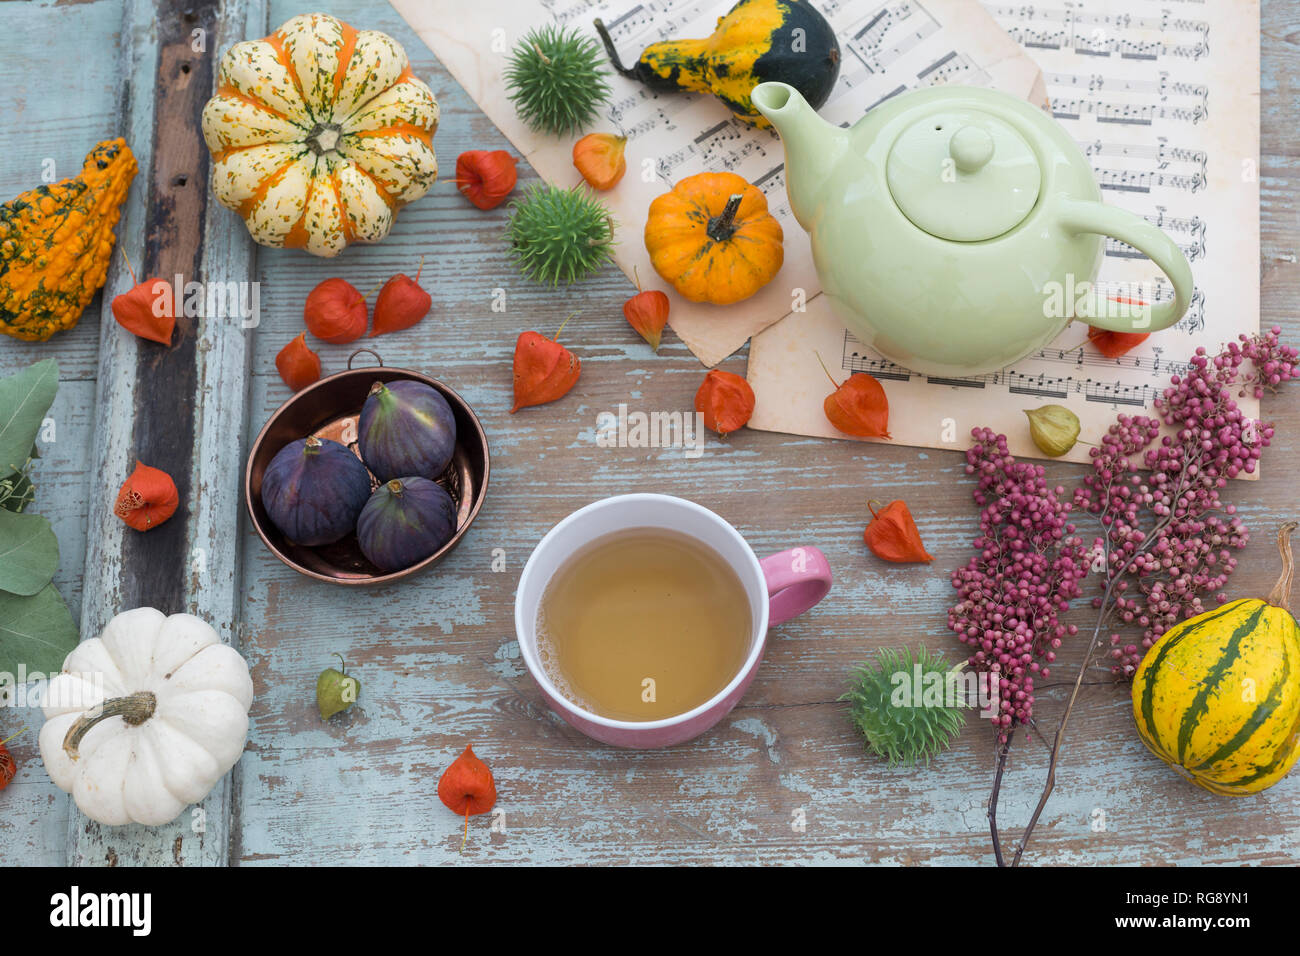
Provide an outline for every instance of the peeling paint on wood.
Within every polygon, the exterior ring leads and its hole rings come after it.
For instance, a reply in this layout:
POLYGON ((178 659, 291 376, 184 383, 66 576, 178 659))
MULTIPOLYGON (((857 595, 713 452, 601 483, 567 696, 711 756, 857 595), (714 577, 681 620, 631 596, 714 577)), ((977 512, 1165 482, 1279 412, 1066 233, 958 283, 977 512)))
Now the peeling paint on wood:
MULTIPOLYGON (((162 348, 124 334, 105 307, 102 316, 93 473, 105 487, 117 488, 137 459, 169 472, 177 481, 183 503, 174 519, 143 535, 127 529, 111 512, 112 496, 101 492, 92 496, 82 634, 93 637, 116 612, 139 606, 155 606, 168 613, 190 611, 210 620, 227 643, 234 637, 239 605, 238 553, 227 530, 238 522, 239 435, 244 427, 247 365, 245 331, 223 316, 179 317, 172 347, 162 348)), ((247 3, 196 3, 184 12, 163 0, 127 0, 123 35, 132 38, 121 107, 129 141, 140 155, 141 171, 118 228, 122 243, 143 275, 184 276, 186 280, 252 280, 254 255, 246 242, 236 241, 229 220, 215 217, 206 188, 206 152, 198 126, 199 113, 214 87, 217 54, 246 33, 247 3), (203 32, 206 50, 200 55, 191 46, 195 29, 203 32)), ((101 827, 71 812, 68 861, 77 864, 223 864, 229 858, 229 777, 192 811, 166 827, 101 827)), ((132 285, 119 252, 104 301, 132 285)))

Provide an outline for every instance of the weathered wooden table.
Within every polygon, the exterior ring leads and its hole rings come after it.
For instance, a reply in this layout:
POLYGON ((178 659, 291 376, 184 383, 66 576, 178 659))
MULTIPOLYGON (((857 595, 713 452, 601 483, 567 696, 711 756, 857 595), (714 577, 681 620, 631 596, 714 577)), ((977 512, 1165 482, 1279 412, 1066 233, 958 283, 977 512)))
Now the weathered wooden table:
MULTIPOLYGON (((703 370, 671 334, 657 357, 628 332, 620 309, 631 285, 614 269, 562 295, 523 281, 504 253, 504 209, 481 214, 445 182, 461 150, 510 147, 400 19, 381 0, 331 0, 330 13, 397 37, 443 106, 436 145, 445 181, 402 213, 389 240, 330 261, 252 247, 238 219, 212 202, 194 117, 209 94, 218 50, 322 4, 300 0, 172 3, 152 0, 0 1, 0 197, 35 185, 48 159, 69 176, 94 141, 124 134, 143 161, 119 235, 138 267, 149 273, 260 283, 260 325, 182 319, 178 344, 164 356, 121 335, 97 297, 76 329, 41 345, 1 340, 0 375, 52 355, 61 365, 55 440, 41 447, 36 510, 52 519, 63 549, 57 582, 89 636, 115 611, 146 602, 207 614, 249 657, 256 689, 246 754, 199 814, 157 831, 89 826, 42 770, 31 731, 11 745, 22 769, 0 799, 0 858, 17 864, 577 862, 604 863, 991 863, 985 808, 995 760, 988 726, 972 720, 955 746, 926 769, 889 769, 866 755, 839 702, 850 666, 880 647, 922 643, 956 656, 959 646, 944 626, 951 569, 965 561, 977 521, 959 454, 742 432, 689 461, 677 451, 597 448, 596 416, 625 401, 642 410, 687 409, 703 370), (775 631, 758 680, 732 716, 699 740, 660 752, 627 752, 593 744, 547 711, 521 663, 511 624, 514 582, 531 548, 555 520, 594 498, 633 490, 689 496, 731 520, 761 553, 809 542, 826 551, 838 581, 822 606, 775 631), (479 411, 494 453, 486 508, 451 560, 403 586, 361 593, 303 579, 275 560, 248 527, 235 479, 252 436, 288 393, 273 367, 275 352, 301 328, 301 300, 322 278, 340 274, 365 291, 397 271, 413 273, 420 256, 435 309, 414 331, 376 340, 387 364, 420 369, 453 385, 479 411), (564 337, 583 359, 582 380, 563 402, 510 415, 510 355, 520 330, 553 330, 576 308, 564 337), (137 454, 181 474, 187 517, 144 536, 123 537, 107 505, 137 454), (868 498, 907 497, 935 559, 931 567, 888 566, 865 553, 860 536, 868 498), (461 855, 461 822, 437 801, 436 778, 467 742, 494 767, 503 816, 476 821, 461 855), (358 706, 327 725, 315 713, 314 680, 339 651, 364 685, 358 706), (507 289, 508 312, 491 310, 496 288, 507 289)), ((1227 802, 1189 786, 1147 753, 1132 732, 1127 690, 1101 678, 1085 687, 1055 791, 1027 859, 1060 864, 1282 862, 1300 859, 1300 773, 1258 797, 1227 802)), ((1297 185, 1300 180, 1300 7, 1268 0, 1263 9, 1262 320, 1300 338, 1297 185)), ((1232 583, 1236 594, 1265 593, 1273 578, 1272 527, 1298 510, 1293 469, 1300 446, 1300 408, 1293 388, 1264 407, 1280 426, 1260 481, 1231 489, 1255 536, 1232 583)), ((1011 833, 1027 818, 1041 783, 1047 748, 1035 739, 1014 748, 1000 816, 1011 833)), ((1074 670, 1060 665, 1037 710, 1051 726, 1074 670)), ((341 369, 354 346, 321 346, 327 372, 341 369)), ((0 715, 1 738, 39 714, 0 715)), ((107 292, 126 289, 119 256, 107 292)), ((743 373, 743 352, 723 366, 743 373)))

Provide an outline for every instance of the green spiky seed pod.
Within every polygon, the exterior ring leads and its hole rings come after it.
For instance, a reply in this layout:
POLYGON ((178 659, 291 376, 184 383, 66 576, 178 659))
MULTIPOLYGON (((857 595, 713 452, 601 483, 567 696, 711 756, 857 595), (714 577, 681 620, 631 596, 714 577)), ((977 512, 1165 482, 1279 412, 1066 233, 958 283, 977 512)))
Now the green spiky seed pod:
POLYGON ((939 655, 932 655, 922 646, 914 657, 908 648, 898 652, 887 649, 878 652, 874 663, 863 662, 855 668, 851 690, 839 699, 850 702, 852 720, 865 739, 868 748, 891 765, 926 762, 946 748, 965 723, 965 708, 959 701, 958 706, 949 706, 947 676, 951 670, 939 655), (942 689, 937 703, 925 690, 933 690, 936 680, 942 689), (916 665, 920 666, 920 700, 916 684, 916 665))
POLYGON ((612 259, 614 223, 605 206, 580 187, 565 189, 557 186, 533 183, 522 198, 511 202, 513 211, 506 231, 512 254, 523 273, 537 282, 551 285, 570 284, 595 272, 612 259))
POLYGON ((608 100, 612 90, 605 78, 608 74, 600 68, 603 61, 595 41, 576 30, 549 25, 530 31, 515 47, 505 73, 506 87, 519 115, 533 130, 562 135, 579 132, 597 117, 597 108, 608 100))

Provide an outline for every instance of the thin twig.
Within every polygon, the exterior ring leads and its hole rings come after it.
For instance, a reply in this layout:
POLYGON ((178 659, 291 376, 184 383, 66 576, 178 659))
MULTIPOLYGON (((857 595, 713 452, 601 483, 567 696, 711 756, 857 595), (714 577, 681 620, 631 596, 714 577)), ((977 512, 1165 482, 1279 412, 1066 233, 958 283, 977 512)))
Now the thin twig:
POLYGON ((988 813, 992 842, 996 863, 1000 867, 1005 866, 1001 845, 999 832, 996 820, 996 815, 1001 785, 1008 753, 1012 738, 1012 734, 1008 734, 1006 741, 1000 745, 996 772, 988 806, 988 813))
POLYGON ((1030 718, 1028 722, 1034 732, 1039 739, 1045 746, 1049 745, 1046 737, 1042 732, 1036 720, 1030 718))
MULTIPOLYGON (((1122 564, 1108 580, 1102 599, 1102 607, 1091 639, 1053 739, 1046 781, 1035 809, 1017 846, 1011 866, 1018 866, 1035 827, 1054 789, 1055 774, 1065 730, 1082 686, 1085 672, 1096 651, 1109 604, 1117 582, 1126 577, 1135 559, 1149 549, 1157 539, 1155 533, 1147 536, 1133 554, 1125 557, 1122 564)), ((1111 551, 1110 529, 1103 524, 1103 538, 1106 562, 1109 572, 1111 551)))

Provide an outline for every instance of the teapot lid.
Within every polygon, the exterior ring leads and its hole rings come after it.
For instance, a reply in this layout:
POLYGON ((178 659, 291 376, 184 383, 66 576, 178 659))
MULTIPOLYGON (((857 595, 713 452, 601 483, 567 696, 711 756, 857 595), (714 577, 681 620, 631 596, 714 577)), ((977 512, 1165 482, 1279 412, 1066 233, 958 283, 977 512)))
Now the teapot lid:
POLYGON ((1026 139, 1010 124, 996 115, 976 109, 950 109, 932 113, 906 128, 893 144, 887 161, 886 178, 895 204, 914 225, 939 238, 958 241, 976 241, 994 238, 1017 226, 1029 213, 1037 201, 1042 180, 1038 158, 1026 139))

